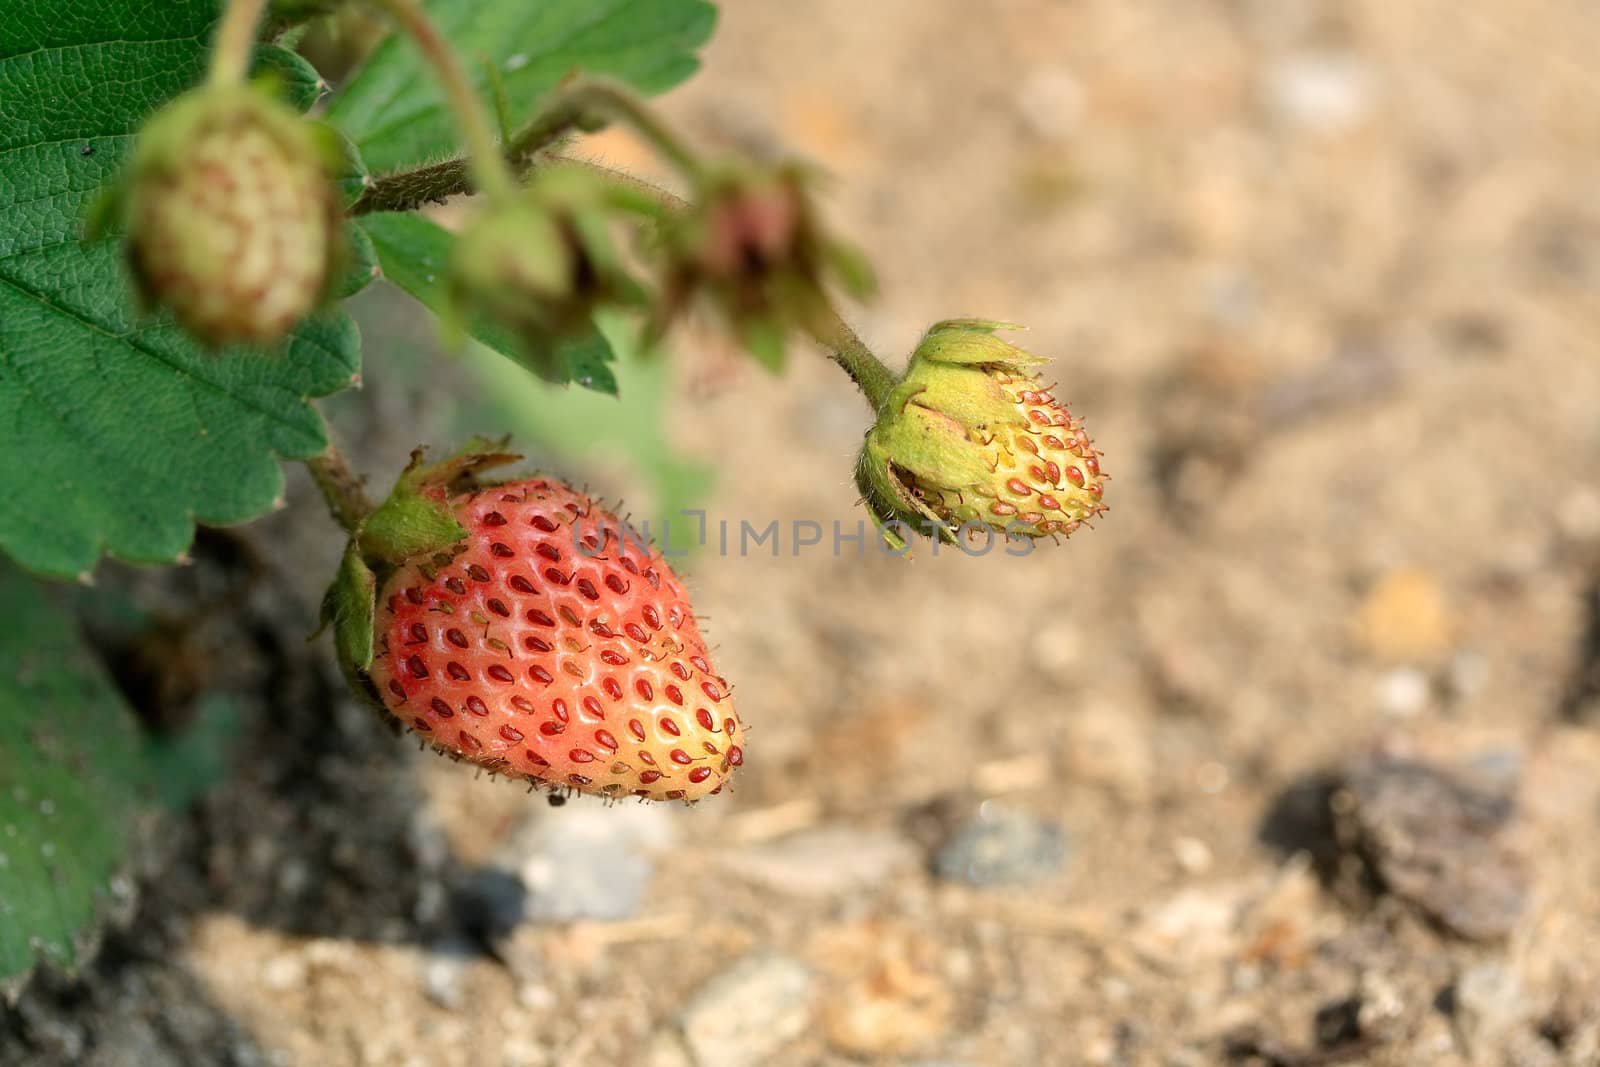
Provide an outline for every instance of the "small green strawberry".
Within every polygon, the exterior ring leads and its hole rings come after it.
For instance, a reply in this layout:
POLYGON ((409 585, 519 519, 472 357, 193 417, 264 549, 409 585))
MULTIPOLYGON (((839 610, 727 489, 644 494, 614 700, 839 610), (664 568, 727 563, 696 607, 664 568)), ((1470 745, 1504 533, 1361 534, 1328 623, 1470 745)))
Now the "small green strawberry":
POLYGON ((1099 457, 1083 427, 1036 376, 1035 367, 1045 362, 993 335, 1008 324, 979 320, 953 320, 935 325, 925 336, 866 438, 856 469, 857 485, 887 544, 903 549, 906 528, 953 542, 963 533, 982 528, 1011 537, 1070 535, 1086 521, 1106 511, 1099 457))
POLYGON ((414 466, 360 536, 329 610, 339 628, 342 657, 388 713, 439 749, 501 773, 604 796, 691 801, 719 791, 744 758, 743 728, 724 678, 715 673, 684 587, 660 554, 624 532, 619 520, 587 495, 543 477, 483 486, 458 477, 512 457, 468 453, 432 467, 414 466))
POLYGON ((610 188, 582 168, 554 167, 537 173, 509 202, 488 204, 462 231, 453 250, 449 289, 453 315, 462 326, 484 320, 509 332, 518 348, 539 373, 555 376, 554 343, 563 337, 591 329, 593 312, 603 306, 629 306, 641 303, 645 291, 629 273, 610 233, 619 211, 610 188))
POLYGON ((141 132, 117 204, 127 231, 127 255, 136 286, 146 305, 170 308, 180 325, 202 343, 212 347, 235 343, 272 346, 318 304, 333 278, 342 247, 338 198, 329 176, 331 153, 317 128, 257 87, 212 85, 182 95, 151 118, 141 132))

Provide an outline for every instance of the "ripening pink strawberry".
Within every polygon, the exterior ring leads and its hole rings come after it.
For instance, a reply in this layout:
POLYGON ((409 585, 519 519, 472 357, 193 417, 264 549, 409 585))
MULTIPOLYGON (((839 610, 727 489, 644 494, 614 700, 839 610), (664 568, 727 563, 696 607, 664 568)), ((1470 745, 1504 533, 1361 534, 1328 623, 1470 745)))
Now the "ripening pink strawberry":
POLYGON ((443 551, 407 561, 392 572, 378 592, 371 680, 387 710, 434 745, 490 769, 596 795, 692 800, 719 791, 743 758, 743 729, 725 680, 713 670, 685 589, 660 554, 623 535, 617 518, 586 496, 556 481, 534 479, 475 489, 449 502, 467 537, 443 551))

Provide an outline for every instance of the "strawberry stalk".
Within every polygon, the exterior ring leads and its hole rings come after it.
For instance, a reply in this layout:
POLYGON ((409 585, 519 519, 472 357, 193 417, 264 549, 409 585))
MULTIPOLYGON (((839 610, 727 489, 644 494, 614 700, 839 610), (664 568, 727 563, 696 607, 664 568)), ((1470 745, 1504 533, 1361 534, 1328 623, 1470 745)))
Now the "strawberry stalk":
MULTIPOLYGON (((474 191, 464 160, 457 159, 378 178, 349 211, 352 217, 376 212, 413 210, 421 205, 474 191)), ((829 304, 808 327, 809 332, 860 389, 875 411, 881 410, 895 384, 896 376, 868 347, 837 309, 829 304)), ((543 167, 573 167, 596 173, 623 192, 630 193, 629 202, 636 211, 662 221, 691 208, 688 200, 627 173, 584 160, 556 156, 539 165, 543 167)), ((511 142, 505 154, 509 164, 523 171, 531 167, 536 156, 570 131, 565 126, 547 125, 536 119, 511 142)))
POLYGON ((433 70, 466 142, 472 180, 477 189, 495 201, 510 202, 517 192, 514 175, 502 156, 484 105, 473 89, 457 56, 447 41, 427 17, 416 0, 373 0, 412 38, 433 70))
POLYGON ((692 180, 699 177, 704 169, 696 154, 649 108, 624 87, 606 80, 584 79, 574 82, 559 91, 515 140, 522 143, 548 145, 574 130, 588 131, 601 128, 609 121, 620 121, 631 127, 664 158, 692 180))
MULTIPOLYGON (((806 331, 850 377, 876 412, 882 410, 897 382, 897 377, 869 348, 830 300, 806 324, 806 331)), ((684 198, 625 172, 587 161, 559 156, 552 164, 582 168, 596 173, 620 188, 632 192, 643 204, 653 205, 658 219, 664 220, 688 211, 692 205, 684 198)))
MULTIPOLYGON (((692 179, 701 173, 700 161, 674 133, 625 88, 606 81, 583 80, 558 92, 542 111, 516 133, 504 140, 501 157, 514 174, 523 175, 533 167, 536 158, 576 131, 599 129, 608 117, 626 121, 662 155, 692 179)), ((348 212, 353 217, 379 212, 406 211, 477 190, 467 159, 457 158, 376 177, 348 212)), ((655 198, 666 197, 677 202, 680 211, 687 203, 638 181, 655 198)), ((542 161, 547 166, 577 163, 557 157, 542 161)), ((630 178, 623 173, 606 171, 608 175, 624 181, 630 178)))
POLYGON ((323 496, 333 518, 347 532, 354 534, 374 509, 365 492, 362 480, 349 466, 339 449, 331 441, 324 452, 305 461, 308 470, 323 496))
POLYGON ((828 314, 809 328, 813 338, 845 372, 857 386, 876 412, 882 412, 897 383, 896 377, 862 340, 846 320, 829 305, 828 314))
POLYGON ((260 22, 266 0, 230 0, 222 17, 210 59, 208 78, 209 85, 220 87, 236 86, 242 83, 248 68, 257 27, 260 22))
MULTIPOLYGON (((511 175, 529 170, 536 157, 574 131, 598 129, 609 119, 625 122, 705 193, 716 188, 698 157, 655 113, 625 88, 604 80, 578 80, 559 90, 534 119, 504 144, 495 143, 481 102, 468 86, 452 51, 412 0, 374 0, 393 15, 425 51, 449 93, 470 145, 469 158, 447 161, 390 175, 375 181, 348 212, 354 216, 380 211, 412 210, 426 203, 477 190, 508 204, 516 183, 511 175)), ((818 287, 803 295, 804 308, 797 325, 823 346, 860 389, 876 413, 882 410, 895 384, 895 375, 876 357, 818 287)), ((581 167, 600 176, 626 194, 626 207, 669 228, 695 210, 695 205, 674 194, 621 172, 559 157, 552 163, 581 167)), ((865 292, 871 283, 859 259, 835 242, 819 251, 823 262, 812 267, 830 266, 844 275, 845 287, 865 292)), ((782 354, 780 324, 756 318, 743 324, 742 339, 774 366, 782 354)), ((652 333, 658 333, 664 323, 652 323, 652 333)))

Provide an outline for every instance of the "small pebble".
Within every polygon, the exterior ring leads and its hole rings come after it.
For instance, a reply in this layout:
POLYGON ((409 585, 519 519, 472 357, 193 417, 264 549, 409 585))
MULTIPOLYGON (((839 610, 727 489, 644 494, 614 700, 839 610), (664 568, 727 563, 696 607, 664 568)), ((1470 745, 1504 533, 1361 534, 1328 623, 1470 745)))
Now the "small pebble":
POLYGON ((1315 134, 1338 134, 1359 125, 1370 114, 1374 93, 1373 76, 1368 67, 1356 57, 1334 52, 1304 52, 1287 57, 1271 68, 1266 80, 1266 100, 1271 109, 1287 123, 1315 134))
MULTIPOLYGON (((491 865, 518 878, 526 894, 521 911, 521 920, 539 923, 558 923, 578 920, 617 921, 636 916, 654 869, 650 853, 671 840, 676 812, 661 806, 632 805, 610 808, 597 804, 572 804, 558 810, 537 810, 522 829, 515 833, 491 865)), ((476 879, 477 903, 503 929, 516 919, 516 886, 504 878, 497 882, 485 871, 476 879)))
POLYGON ((696 1067, 755 1067, 772 1061, 773 1055, 806 1030, 811 1022, 812 973, 798 960, 775 954, 761 953, 747 956, 700 988, 681 1014, 681 1028, 696 1067))
POLYGON ((1425 708, 1430 698, 1431 686, 1428 675, 1416 667, 1400 667, 1385 673, 1379 680, 1377 688, 1378 703, 1386 714, 1397 717, 1408 718, 1416 715, 1425 708))
POLYGON ((269 989, 280 992, 305 984, 307 970, 305 960, 298 954, 285 953, 272 958, 262 967, 261 976, 264 985, 269 989))
POLYGON ((1487 1048, 1500 1043, 1506 1033, 1528 1014, 1522 983, 1513 969, 1498 961, 1487 961, 1469 967, 1460 974, 1450 991, 1449 1002, 1452 1020, 1458 1043, 1474 1062, 1482 1061, 1487 1048))
POLYGON ((1177 839, 1174 843, 1174 853, 1179 867, 1187 874, 1200 874, 1210 869, 1213 862, 1213 856, 1209 847, 1202 841, 1196 838, 1185 836, 1177 839))
POLYGON ((843 826, 826 826, 789 835, 763 845, 733 853, 726 862, 732 872, 780 892, 808 896, 825 896, 882 885, 895 872, 917 866, 917 850, 903 837, 886 831, 858 830, 843 826))
POLYGON ((992 800, 981 804, 977 818, 958 827, 933 859, 933 870, 937 877, 981 887, 1030 883, 1055 873, 1062 867, 1069 850, 1065 831, 1055 822, 1002 808, 992 800))
POLYGON ((842 985, 829 985, 822 1013, 824 1029, 831 1045, 849 1055, 865 1058, 878 1058, 929 1049, 946 1033, 953 1010, 953 996, 940 976, 903 958, 893 957, 882 959, 865 974, 842 985))
POLYGON ((1355 621, 1356 635, 1370 656, 1380 662, 1398 665, 1435 662, 1449 650, 1455 627, 1444 593, 1431 573, 1415 568, 1401 568, 1386 573, 1368 590, 1359 607, 1355 621))
POLYGON ((423 991, 429 999, 444 1008, 459 1009, 465 1002, 464 984, 468 968, 478 953, 475 946, 461 939, 453 938, 432 945, 423 963, 423 991))
POLYGON ((1018 112, 1027 128, 1037 137, 1048 140, 1064 139, 1076 131, 1081 124, 1085 108, 1083 87, 1071 71, 1059 67, 1032 71, 1023 77, 1015 101, 1018 112))

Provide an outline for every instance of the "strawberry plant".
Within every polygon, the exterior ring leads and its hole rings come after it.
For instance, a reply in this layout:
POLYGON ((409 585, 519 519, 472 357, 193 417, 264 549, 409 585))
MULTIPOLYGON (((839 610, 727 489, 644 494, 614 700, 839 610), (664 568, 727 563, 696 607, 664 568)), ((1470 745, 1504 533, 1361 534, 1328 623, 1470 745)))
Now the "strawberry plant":
MULTIPOLYGON (((0 472, 0 827, 0 989, 14 991, 38 959, 74 966, 98 915, 126 895, 122 853, 155 798, 183 799, 169 780, 175 758, 138 730, 114 684, 76 635, 64 598, 39 580, 91 581, 103 556, 146 565, 181 561, 199 525, 244 524, 278 505, 285 461, 305 463, 349 545, 325 596, 324 621, 350 687, 393 726, 468 762, 556 790, 689 802, 721 791, 747 758, 743 723, 672 566, 605 507, 550 474, 494 474, 519 460, 510 442, 475 439, 460 450, 417 454, 392 490, 375 493, 335 447, 316 401, 386 372, 384 352, 366 353, 342 303, 381 276, 435 313, 446 343, 483 345, 522 375, 607 395, 617 392, 613 338, 660 350, 686 315, 705 309, 756 359, 776 371, 796 345, 818 345, 860 389, 872 419, 854 474, 887 551, 904 551, 915 534, 958 545, 973 537, 1060 538, 1104 510, 1098 452, 1035 372, 1041 361, 1000 338, 1001 323, 959 319, 933 327, 901 376, 877 359, 835 309, 838 296, 868 297, 872 278, 860 253, 826 226, 812 170, 796 162, 705 158, 646 102, 692 73, 715 16, 705 0, 345 0, 66 0, 12 11, 0 29, 0 472), (575 135, 625 125, 674 170, 683 197, 568 154, 575 135), (385 29, 334 88, 295 47, 332 21, 385 29), (441 225, 430 206, 472 193, 460 225, 441 225)), ((660 416, 632 403, 629 432, 653 450, 661 441, 660 416)))

